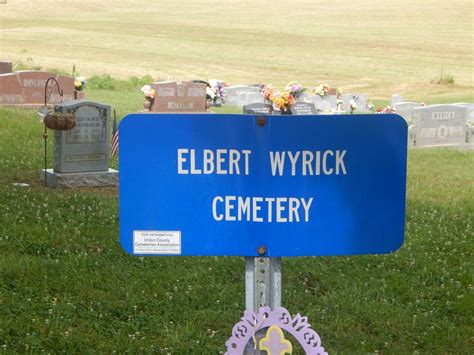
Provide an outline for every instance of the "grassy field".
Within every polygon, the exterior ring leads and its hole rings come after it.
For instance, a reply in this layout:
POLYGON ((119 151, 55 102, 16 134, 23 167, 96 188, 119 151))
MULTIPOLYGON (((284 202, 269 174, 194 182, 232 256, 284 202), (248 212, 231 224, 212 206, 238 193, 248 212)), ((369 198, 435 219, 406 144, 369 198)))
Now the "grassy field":
POLYGON ((60 0, 10 0, 5 4, 0 4, 0 58, 70 71, 75 63, 80 73, 87 76, 97 73, 105 73, 124 78, 149 74, 156 79, 173 79, 218 78, 234 84, 262 82, 280 86, 295 79, 310 87, 324 81, 335 87, 340 86, 347 92, 364 92, 377 99, 385 99, 396 93, 403 94, 407 99, 433 102, 473 101, 473 75, 474 47, 472 39, 472 0, 362 1, 339 0, 330 2, 318 0, 296 0, 291 2, 259 1, 156 1, 134 0, 127 1, 97 0, 80 1, 60 0), (440 79, 442 71, 447 84, 442 86, 432 82, 440 79))
MULTIPOLYGON (((240 258, 146 258, 127 256, 118 244, 118 202, 116 189, 94 189, 56 190, 44 188, 39 182, 39 170, 43 164, 42 127, 35 112, 0 109, 0 353, 27 353, 142 352, 210 354, 225 350, 224 345, 233 325, 242 315, 244 307, 244 260, 240 258), (29 187, 14 187, 15 182, 27 182, 29 187)), ((472 354, 474 339, 473 316, 473 276, 474 153, 440 150, 411 150, 409 156, 405 245, 392 255, 283 259, 283 305, 294 313, 307 314, 311 323, 322 337, 323 344, 330 353, 397 353, 472 354)), ((119 115, 135 110, 143 98, 135 91, 122 93, 104 90, 88 91, 88 96, 116 104, 119 115)), ((49 158, 53 144, 49 141, 49 158)))

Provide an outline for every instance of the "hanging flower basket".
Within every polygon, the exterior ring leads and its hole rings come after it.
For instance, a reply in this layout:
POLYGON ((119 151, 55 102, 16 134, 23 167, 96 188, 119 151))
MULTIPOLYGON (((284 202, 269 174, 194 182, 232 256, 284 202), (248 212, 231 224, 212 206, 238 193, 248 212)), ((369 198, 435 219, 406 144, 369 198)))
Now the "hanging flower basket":
POLYGON ((67 113, 49 112, 44 118, 44 122, 45 126, 51 129, 56 130, 69 130, 75 127, 76 123, 75 116, 71 113, 67 113))

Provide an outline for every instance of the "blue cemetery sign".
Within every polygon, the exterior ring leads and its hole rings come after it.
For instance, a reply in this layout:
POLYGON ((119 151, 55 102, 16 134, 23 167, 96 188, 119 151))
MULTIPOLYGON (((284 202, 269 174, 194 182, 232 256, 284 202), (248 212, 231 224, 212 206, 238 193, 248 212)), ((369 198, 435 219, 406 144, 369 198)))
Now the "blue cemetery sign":
POLYGON ((120 123, 119 179, 120 199, 120 240, 124 251, 136 255, 208 255, 259 256, 263 251, 268 257, 344 255, 394 252, 403 243, 404 231, 407 143, 407 125, 399 115, 283 116, 269 116, 214 114, 131 114, 120 123))

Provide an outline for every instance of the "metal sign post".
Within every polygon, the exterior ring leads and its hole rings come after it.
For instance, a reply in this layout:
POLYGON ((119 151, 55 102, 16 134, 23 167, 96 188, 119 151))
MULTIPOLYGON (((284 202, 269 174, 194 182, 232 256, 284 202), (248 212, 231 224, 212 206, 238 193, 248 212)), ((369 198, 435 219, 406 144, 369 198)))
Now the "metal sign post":
MULTIPOLYGON (((245 257, 245 284, 246 310, 257 312, 259 308, 267 306, 273 309, 281 306, 281 258, 255 257, 245 257)), ((246 354, 260 354, 260 350, 255 346, 264 335, 264 330, 255 333, 254 340, 255 344, 250 343, 247 345, 246 354)))

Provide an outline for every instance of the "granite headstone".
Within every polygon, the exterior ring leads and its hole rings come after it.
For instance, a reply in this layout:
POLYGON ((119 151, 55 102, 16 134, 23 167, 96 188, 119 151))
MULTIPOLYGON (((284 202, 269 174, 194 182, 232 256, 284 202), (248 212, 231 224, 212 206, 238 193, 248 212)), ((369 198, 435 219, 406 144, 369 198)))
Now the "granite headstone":
POLYGON ((82 100, 75 100, 55 106, 55 112, 75 114, 76 124, 73 129, 65 131, 54 131, 54 168, 47 171, 48 186, 81 187, 113 186, 117 185, 117 171, 108 168, 109 154, 110 124, 111 107, 97 102, 82 100))
POLYGON ((155 82, 149 85, 156 91, 154 100, 150 110, 152 112, 206 112, 206 85, 201 83, 185 82, 178 84, 173 81, 168 81, 166 82, 155 82))
MULTIPOLYGON (((44 105, 44 91, 47 80, 52 77, 57 80, 63 92, 62 98, 54 89, 47 103, 55 104, 72 100, 75 98, 75 94, 74 79, 70 77, 60 76, 49 72, 37 71, 20 71, 14 73, 4 74, 0 74, 0 104, 7 105, 13 105, 37 107, 44 105)), ((84 92, 76 92, 82 97, 84 92)))
POLYGON ((414 114, 414 109, 418 107, 420 107, 420 103, 412 102, 400 102, 402 103, 397 103, 393 106, 391 106, 395 109, 396 113, 403 117, 408 124, 413 124, 415 119, 414 114))
POLYGON ((467 112, 467 108, 454 105, 433 105, 414 109, 416 117, 415 144, 418 147, 437 146, 464 145, 466 142, 467 112))
POLYGON ((290 107, 290 111, 292 115, 316 115, 317 111, 315 105, 312 103, 301 102, 297 102, 290 107))
POLYGON ((249 94, 260 94, 260 88, 252 86, 230 86, 225 88, 225 95, 226 93, 225 101, 225 105, 232 106, 242 106, 248 103, 246 101, 246 96, 249 94))

